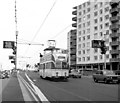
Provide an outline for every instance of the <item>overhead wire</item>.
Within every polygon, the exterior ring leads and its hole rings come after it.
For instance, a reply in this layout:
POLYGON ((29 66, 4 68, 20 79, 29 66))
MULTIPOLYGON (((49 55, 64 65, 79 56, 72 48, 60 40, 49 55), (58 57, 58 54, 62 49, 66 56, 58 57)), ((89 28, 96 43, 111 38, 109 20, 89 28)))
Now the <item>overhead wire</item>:
POLYGON ((67 26, 54 36, 52 37, 51 38, 51 39, 55 39, 57 37, 62 33, 68 28, 72 25, 71 24, 67 26))
MULTIPOLYGON (((42 23, 35 34, 33 38, 34 39, 32 39, 30 44, 33 42, 36 37, 43 26, 45 22, 50 14, 57 1, 58 0, 55 0, 55 1, 47 14, 42 23)), ((26 54, 29 49, 29 47, 28 47, 25 52, 24 55, 26 54)))

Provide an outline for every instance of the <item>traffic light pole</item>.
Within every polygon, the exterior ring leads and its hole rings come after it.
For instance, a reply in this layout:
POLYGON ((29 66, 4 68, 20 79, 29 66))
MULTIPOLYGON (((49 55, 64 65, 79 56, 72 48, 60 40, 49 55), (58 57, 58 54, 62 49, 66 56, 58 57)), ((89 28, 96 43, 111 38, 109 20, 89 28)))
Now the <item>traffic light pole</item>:
POLYGON ((16 4, 16 0, 15 1, 15 17, 16 29, 15 33, 16 37, 16 44, 15 51, 16 49, 15 60, 15 72, 17 68, 17 40, 18 36, 17 23, 17 13, 16 4))
POLYGON ((106 71, 106 52, 104 55, 104 68, 106 71))

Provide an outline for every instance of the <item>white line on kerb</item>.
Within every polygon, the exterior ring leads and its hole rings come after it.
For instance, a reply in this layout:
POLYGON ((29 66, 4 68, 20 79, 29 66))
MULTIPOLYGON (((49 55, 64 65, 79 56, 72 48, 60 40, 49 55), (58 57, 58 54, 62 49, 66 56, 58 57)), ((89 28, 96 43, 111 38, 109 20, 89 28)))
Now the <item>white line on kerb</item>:
POLYGON ((20 84, 20 85, 22 92, 25 101, 34 101, 30 97, 27 91, 26 91, 26 88, 28 89, 28 90, 31 93, 32 97, 37 101, 39 100, 35 97, 35 95, 33 94, 33 91, 30 89, 29 85, 27 83, 20 75, 18 75, 18 80, 20 84), (27 87, 25 88, 25 87, 27 87))
POLYGON ((33 87, 35 90, 40 100, 44 102, 45 101, 48 103, 50 103, 48 100, 41 91, 33 82, 27 75, 25 72, 25 75, 30 82, 33 87))

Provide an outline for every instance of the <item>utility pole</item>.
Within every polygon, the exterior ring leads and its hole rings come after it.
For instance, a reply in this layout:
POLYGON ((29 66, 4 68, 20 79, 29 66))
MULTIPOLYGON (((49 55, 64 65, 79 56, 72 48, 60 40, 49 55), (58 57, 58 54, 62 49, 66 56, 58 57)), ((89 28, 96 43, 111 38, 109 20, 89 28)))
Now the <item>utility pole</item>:
POLYGON ((16 43, 15 51, 16 49, 15 60, 15 69, 17 69, 17 40, 18 36, 17 23, 17 11, 16 4, 16 0, 15 1, 15 17, 16 29, 15 34, 16 38, 16 42, 15 45, 16 43))

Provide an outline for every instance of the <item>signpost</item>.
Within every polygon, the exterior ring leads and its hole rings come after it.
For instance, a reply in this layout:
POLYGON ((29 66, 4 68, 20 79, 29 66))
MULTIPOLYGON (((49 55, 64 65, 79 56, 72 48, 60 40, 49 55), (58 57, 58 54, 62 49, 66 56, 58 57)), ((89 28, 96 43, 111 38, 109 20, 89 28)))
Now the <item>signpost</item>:
POLYGON ((107 48, 105 44, 105 41, 103 40, 92 40, 92 48, 100 48, 101 50, 101 54, 104 54, 104 59, 105 57, 104 61, 105 59, 104 64, 104 69, 106 69, 106 54, 107 48))
POLYGON ((13 41, 3 41, 3 48, 10 49, 14 48, 15 44, 15 42, 13 41))

